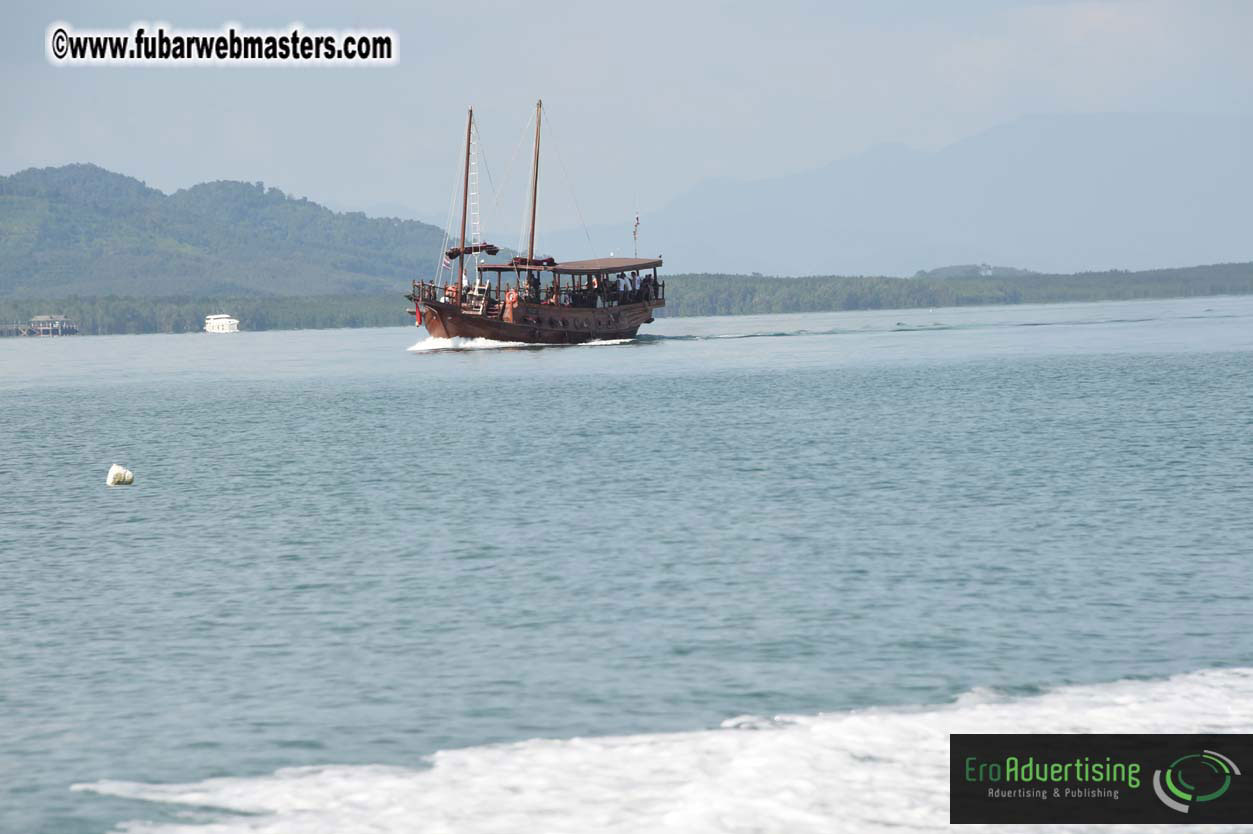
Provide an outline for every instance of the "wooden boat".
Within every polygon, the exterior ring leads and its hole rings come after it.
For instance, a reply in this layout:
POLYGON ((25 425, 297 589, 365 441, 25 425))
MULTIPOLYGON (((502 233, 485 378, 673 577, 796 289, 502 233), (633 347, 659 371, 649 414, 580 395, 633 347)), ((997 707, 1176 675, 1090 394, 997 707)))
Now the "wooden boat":
MULTIPOLYGON (((444 265, 457 261, 456 277, 449 280, 412 281, 412 292, 406 296, 414 305, 415 323, 437 337, 483 338, 497 341, 542 344, 568 344, 634 337, 640 326, 653 321, 653 309, 665 306, 665 283, 656 277, 663 260, 613 257, 563 262, 534 255, 542 102, 537 102, 530 196, 530 221, 527 256, 517 256, 504 263, 477 263, 479 254, 497 255, 500 247, 477 240, 467 241, 467 220, 472 204, 472 178, 473 108, 469 112, 466 131, 466 152, 462 186, 460 244, 444 252, 444 265), (476 266, 473 284, 466 272, 466 256, 475 256, 476 266)), ((473 225, 477 236, 477 212, 473 225)))

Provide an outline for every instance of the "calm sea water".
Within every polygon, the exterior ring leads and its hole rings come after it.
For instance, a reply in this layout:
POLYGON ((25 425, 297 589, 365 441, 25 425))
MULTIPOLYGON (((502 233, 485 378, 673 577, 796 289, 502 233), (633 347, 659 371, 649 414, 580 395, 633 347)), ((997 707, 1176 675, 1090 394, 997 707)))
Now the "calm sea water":
POLYGON ((855 819, 857 829, 936 830, 947 822, 944 732, 957 728, 1253 730, 1253 580, 1253 298, 1177 301, 661 320, 632 343, 557 348, 444 350, 414 329, 0 340, 0 832, 212 831, 823 831, 855 819), (916 776, 874 774, 885 739, 920 756, 916 776), (136 471, 133 488, 105 488, 104 473, 116 461, 136 471))

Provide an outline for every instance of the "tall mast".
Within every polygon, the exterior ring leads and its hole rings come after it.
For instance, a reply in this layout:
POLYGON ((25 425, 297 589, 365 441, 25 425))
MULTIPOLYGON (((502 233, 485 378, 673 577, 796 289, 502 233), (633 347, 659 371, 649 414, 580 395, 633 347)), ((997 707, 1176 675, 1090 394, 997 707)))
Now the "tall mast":
POLYGON ((464 299, 461 292, 462 276, 464 276, 464 264, 466 241, 467 214, 469 198, 469 181, 471 146, 471 134, 473 119, 473 110, 471 106, 468 111, 465 146, 466 150, 463 181, 463 207, 461 219, 460 250, 458 261, 458 274, 455 281, 459 288, 458 293, 459 303, 464 304, 464 299))
POLYGON ((528 266, 534 258, 534 248, 536 213, 540 141, 540 134, 542 107, 542 100, 538 100, 536 110, 536 122, 531 190, 532 199, 531 204, 530 229, 528 251, 528 266))

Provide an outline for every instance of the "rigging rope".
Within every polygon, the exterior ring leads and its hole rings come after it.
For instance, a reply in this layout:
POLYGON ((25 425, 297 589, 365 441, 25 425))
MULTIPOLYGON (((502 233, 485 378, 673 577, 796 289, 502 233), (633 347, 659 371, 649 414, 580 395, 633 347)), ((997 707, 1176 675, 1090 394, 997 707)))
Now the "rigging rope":
POLYGON ((548 116, 549 129, 552 145, 564 178, 589 246, 589 253, 592 258, 596 258, 596 251, 587 226, 584 220, 574 189, 567 172, 556 141, 554 120, 546 107, 544 111, 548 116))
MULTIPOLYGON (((491 211, 491 217, 494 222, 497 216, 496 209, 500 198, 493 180, 481 137, 478 130, 477 121, 472 123, 475 140, 476 156, 482 160, 484 170, 487 176, 493 197, 491 211)), ((489 224, 480 221, 480 236, 478 242, 484 242, 486 236, 483 230, 489 224)), ((479 264, 479 253, 476 253, 476 277, 479 264)))
MULTIPOLYGON (((529 118, 520 132, 502 178, 502 184, 498 190, 495 185, 488 166, 486 156, 482 149, 482 141, 479 137, 479 148, 493 193, 491 212, 493 217, 499 217, 499 206, 508 184, 519 153, 532 122, 529 118)), ((476 137, 478 134, 477 122, 474 127, 476 137)))
POLYGON ((477 121, 473 125, 473 130, 477 141, 476 145, 479 154, 483 161, 484 169, 489 181, 489 186, 492 190, 494 196, 496 195, 496 191, 486 156, 483 146, 482 140, 477 127, 477 121))
MULTIPOLYGON (((437 257, 435 275, 433 283, 438 283, 442 277, 444 269, 443 262, 445 253, 448 248, 448 243, 451 233, 456 205, 456 197, 460 189, 458 185, 461 171, 461 161, 465 147, 464 143, 460 146, 457 156, 457 161, 454 167, 456 173, 453 186, 450 193, 448 214, 443 233, 443 238, 440 249, 436 256, 437 257)), ((451 274, 451 267, 448 268, 451 274)))

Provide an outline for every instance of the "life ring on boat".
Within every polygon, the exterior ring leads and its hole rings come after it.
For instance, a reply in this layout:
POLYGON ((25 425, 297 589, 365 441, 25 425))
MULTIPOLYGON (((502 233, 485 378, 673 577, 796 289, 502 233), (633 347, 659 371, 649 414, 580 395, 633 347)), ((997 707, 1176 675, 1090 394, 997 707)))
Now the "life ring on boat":
POLYGON ((506 295, 506 301, 507 305, 512 306, 516 304, 518 295, 514 289, 509 289, 506 295))

